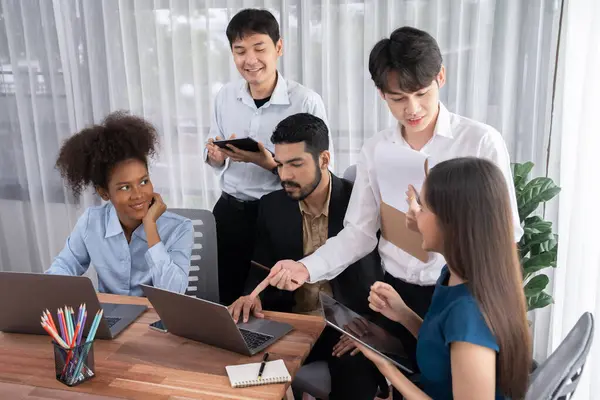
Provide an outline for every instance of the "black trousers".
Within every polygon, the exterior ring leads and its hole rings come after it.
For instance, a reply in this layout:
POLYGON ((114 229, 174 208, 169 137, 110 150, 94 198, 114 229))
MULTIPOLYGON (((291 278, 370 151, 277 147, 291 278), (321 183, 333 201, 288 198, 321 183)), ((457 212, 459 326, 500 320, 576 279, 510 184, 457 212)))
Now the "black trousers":
MULTIPOLYGON (((422 286, 409 283, 394 277, 386 272, 384 279, 386 283, 390 284, 398 292, 409 308, 410 308, 423 319, 430 306, 435 286, 422 286)), ((417 340, 404 326, 388 319, 382 315, 378 315, 375 322, 400 339, 404 346, 406 353, 416 367, 416 348, 417 340)), ((394 388, 393 399, 395 400, 404 398, 394 388)))
POLYGON ((248 274, 253 254, 258 210, 258 201, 242 202, 224 193, 216 204, 213 211, 216 222, 218 253, 218 270, 220 302, 225 305, 230 305, 242 295, 248 274))
MULTIPOLYGON (((386 385, 385 378, 381 375, 372 362, 367 359, 360 353, 352 357, 349 352, 340 357, 332 356, 333 348, 339 341, 342 334, 332 328, 327 326, 315 344, 308 356, 304 364, 306 364, 316 361, 327 361, 331 378, 331 391, 329 397, 330 400, 347 399, 358 400, 373 400, 376 394, 379 384, 386 385)), ((294 393, 296 399, 301 399, 301 393, 294 393)))

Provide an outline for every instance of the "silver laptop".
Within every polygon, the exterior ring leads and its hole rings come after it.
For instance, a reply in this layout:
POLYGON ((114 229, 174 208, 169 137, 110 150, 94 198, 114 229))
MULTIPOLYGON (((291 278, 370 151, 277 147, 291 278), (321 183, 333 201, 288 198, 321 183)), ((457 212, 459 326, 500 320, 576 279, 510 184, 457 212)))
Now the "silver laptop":
POLYGON ((85 302, 87 310, 87 318, 83 335, 87 334, 96 313, 102 307, 103 317, 97 329, 96 338, 103 339, 113 339, 140 316, 148 307, 141 305, 113 304, 99 302, 96 292, 90 279, 85 277, 13 272, 0 272, 0 331, 15 333, 38 334, 47 334, 40 324, 40 318, 44 310, 50 310, 56 323, 58 307, 71 306, 77 312, 80 304, 85 302))
POLYGON ((250 356, 255 354, 268 347, 293 329, 291 325, 265 319, 250 317, 248 322, 236 324, 225 306, 195 297, 160 289, 145 285, 141 285, 145 295, 153 306, 170 333, 217 347, 250 356))
POLYGON ((341 332, 349 336, 390 361, 397 366, 410 374, 414 373, 414 367, 405 352, 403 344, 400 340, 377 325, 367 320, 328 295, 320 293, 320 299, 323 310, 323 314, 328 325, 341 332))

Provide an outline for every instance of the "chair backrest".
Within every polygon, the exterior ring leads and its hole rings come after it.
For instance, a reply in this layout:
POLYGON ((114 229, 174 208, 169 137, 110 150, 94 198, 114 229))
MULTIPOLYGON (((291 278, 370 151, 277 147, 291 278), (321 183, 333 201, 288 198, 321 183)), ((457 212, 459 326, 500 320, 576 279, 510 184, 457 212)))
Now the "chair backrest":
POLYGON ((192 252, 188 287, 186 294, 214 302, 219 303, 217 248, 216 229, 215 219, 211 211, 200 209, 169 209, 169 211, 190 219, 192 221, 194 229, 194 244, 192 252))
POLYGON ((580 318, 577 323, 550 357, 535 370, 530 379, 530 384, 525 399, 529 400, 546 399, 550 400, 571 398, 577 386, 588 354, 593 340, 594 326, 593 315, 587 311, 580 318))
POLYGON ((356 178, 356 168, 357 170, 356 164, 352 164, 354 165, 351 165, 344 171, 343 178, 351 182, 354 182, 356 178))

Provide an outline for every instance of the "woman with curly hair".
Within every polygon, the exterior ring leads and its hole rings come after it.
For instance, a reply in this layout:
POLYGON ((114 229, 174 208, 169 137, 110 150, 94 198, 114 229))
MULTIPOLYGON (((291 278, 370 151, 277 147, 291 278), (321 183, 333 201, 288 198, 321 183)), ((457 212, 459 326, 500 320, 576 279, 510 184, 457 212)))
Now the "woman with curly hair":
POLYGON ((144 119, 121 112, 116 112, 109 115, 101 124, 88 127, 66 140, 61 149, 56 164, 61 174, 76 197, 88 186, 93 186, 98 194, 106 203, 101 206, 88 208, 79 219, 64 248, 55 259, 47 273, 78 276, 84 274, 91 263, 97 271, 99 291, 107 293, 142 296, 141 283, 182 293, 186 290, 194 235, 191 220, 166 211, 167 207, 159 194, 154 192, 148 170, 148 158, 154 155, 157 142, 156 129, 144 119))

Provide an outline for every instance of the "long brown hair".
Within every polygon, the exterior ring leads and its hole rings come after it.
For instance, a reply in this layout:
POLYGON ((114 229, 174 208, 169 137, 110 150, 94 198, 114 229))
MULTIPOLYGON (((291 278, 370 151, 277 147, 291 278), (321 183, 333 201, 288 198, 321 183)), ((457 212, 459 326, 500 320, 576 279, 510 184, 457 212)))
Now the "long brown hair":
POLYGON ((475 158, 458 158, 439 163, 429 172, 425 185, 425 203, 436 216, 443 232, 445 258, 451 270, 466 282, 499 346, 498 361, 498 385, 503 394, 514 399, 524 398, 526 392, 531 363, 531 348, 521 270, 514 238, 512 217, 506 180, 497 166, 486 160, 475 158))

